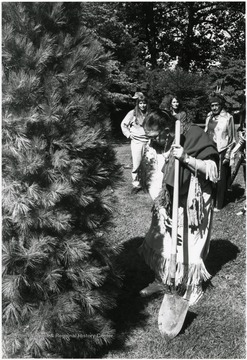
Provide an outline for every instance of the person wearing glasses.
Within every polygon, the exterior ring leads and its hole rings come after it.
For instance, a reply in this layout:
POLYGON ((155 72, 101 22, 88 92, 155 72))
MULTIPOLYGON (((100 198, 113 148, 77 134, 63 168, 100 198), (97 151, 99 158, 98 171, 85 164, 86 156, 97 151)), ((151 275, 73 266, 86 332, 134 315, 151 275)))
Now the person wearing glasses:
MULTIPOLYGON (((163 123, 165 117, 167 116, 163 112, 161 117, 151 117, 147 124, 146 120, 144 121, 145 127, 145 131, 146 135, 149 140, 145 149, 142 161, 141 170, 141 180, 142 188, 147 191, 153 200, 158 196, 162 188, 162 184, 164 173, 163 171, 164 165, 168 157, 169 157, 171 145, 174 139, 174 134, 171 130, 171 127, 163 123)), ((175 124, 174 119, 171 117, 173 123, 175 124)))
POLYGON ((233 116, 224 109, 224 98, 219 94, 214 93, 209 98, 211 109, 206 118, 205 125, 205 131, 214 142, 216 143, 219 154, 219 177, 216 188, 216 199, 214 211, 217 212, 221 210, 225 204, 225 200, 227 189, 227 185, 229 180, 231 176, 230 157, 231 151, 235 143, 235 129, 233 116))
POLYGON ((218 153, 215 144, 201 128, 195 124, 188 122, 182 124, 181 128, 180 145, 173 145, 176 118, 168 112, 159 110, 151 113, 146 117, 143 125, 146 133, 154 147, 163 149, 163 155, 165 155, 165 161, 162 169, 163 175, 160 192, 155 198, 152 210, 152 219, 150 227, 143 243, 139 249, 140 254, 155 273, 155 281, 140 291, 140 295, 144 297, 160 292, 169 291, 169 266, 171 241, 173 188, 174 184, 174 159, 178 159, 180 163, 179 199, 178 220, 177 264, 176 269, 176 286, 180 287, 182 296, 188 300, 190 305, 195 304, 203 294, 202 283, 211 277, 203 263, 209 251, 214 196, 214 184, 218 177, 217 167, 218 159, 218 153))

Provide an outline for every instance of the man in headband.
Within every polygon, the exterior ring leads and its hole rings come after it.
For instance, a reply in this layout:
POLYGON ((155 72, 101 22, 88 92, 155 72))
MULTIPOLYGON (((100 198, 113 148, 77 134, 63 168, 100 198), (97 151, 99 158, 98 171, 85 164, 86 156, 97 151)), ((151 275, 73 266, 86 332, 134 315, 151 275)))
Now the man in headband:
POLYGON ((215 212, 220 211, 223 207, 225 202, 225 198, 227 189, 227 183, 231 175, 231 170, 229 162, 230 158, 230 153, 235 143, 235 130, 233 116, 224 109, 224 99, 221 95, 217 94, 212 94, 209 99, 211 110, 208 114, 206 120, 205 132, 208 133, 209 137, 216 143, 219 154, 219 178, 217 184, 217 190, 215 208, 215 212))

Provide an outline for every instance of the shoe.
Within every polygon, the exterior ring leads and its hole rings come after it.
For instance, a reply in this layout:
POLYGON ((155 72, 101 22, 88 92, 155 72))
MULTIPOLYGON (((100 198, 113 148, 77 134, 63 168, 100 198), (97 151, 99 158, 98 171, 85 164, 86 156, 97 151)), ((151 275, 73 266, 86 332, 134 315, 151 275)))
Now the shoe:
POLYGON ((200 300, 204 293, 203 292, 202 287, 201 285, 197 285, 192 289, 188 289, 184 295, 183 298, 189 301, 189 306, 193 306, 194 305, 200 300))
POLYGON ((220 210, 221 209, 215 208, 214 207, 214 212, 219 212, 220 210))
POLYGON ((244 215, 246 212, 246 207, 244 207, 240 212, 236 213, 237 216, 244 215))
POLYGON ((151 283, 145 288, 140 291, 140 295, 143 297, 146 297, 151 295, 155 293, 161 292, 165 290, 165 288, 164 284, 156 280, 152 283, 151 283))
POLYGON ((136 194, 142 189, 139 187, 134 187, 133 189, 132 187, 131 194, 136 194))

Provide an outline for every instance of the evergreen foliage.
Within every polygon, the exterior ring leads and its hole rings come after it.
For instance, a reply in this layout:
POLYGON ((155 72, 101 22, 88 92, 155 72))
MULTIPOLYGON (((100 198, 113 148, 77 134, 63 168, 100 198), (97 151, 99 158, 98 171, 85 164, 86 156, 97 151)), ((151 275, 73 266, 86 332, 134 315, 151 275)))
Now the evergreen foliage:
POLYGON ((99 347, 114 339, 114 330, 106 312, 114 306, 114 293, 112 286, 121 280, 113 257, 120 250, 107 239, 107 229, 111 222, 113 197, 112 190, 121 177, 120 167, 117 163, 109 138, 110 129, 106 111, 104 84, 108 79, 109 58, 99 43, 78 22, 74 21, 76 10, 65 11, 67 5, 60 3, 2 3, 3 27, 2 37, 3 47, 2 157, 3 193, 3 334, 5 355, 11 357, 91 357, 99 347))

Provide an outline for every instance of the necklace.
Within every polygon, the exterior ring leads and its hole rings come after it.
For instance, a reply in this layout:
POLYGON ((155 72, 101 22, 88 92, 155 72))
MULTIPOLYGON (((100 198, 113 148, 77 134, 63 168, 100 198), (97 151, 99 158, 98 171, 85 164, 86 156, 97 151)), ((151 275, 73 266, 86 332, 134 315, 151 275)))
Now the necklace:
POLYGON ((167 151, 166 147, 167 149, 168 140, 169 134, 166 138, 164 148, 165 153, 167 151))

